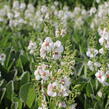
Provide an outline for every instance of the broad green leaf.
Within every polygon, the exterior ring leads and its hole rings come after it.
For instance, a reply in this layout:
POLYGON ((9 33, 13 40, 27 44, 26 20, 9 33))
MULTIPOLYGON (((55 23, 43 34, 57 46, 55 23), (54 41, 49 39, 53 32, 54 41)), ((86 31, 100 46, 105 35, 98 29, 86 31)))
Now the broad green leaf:
POLYGON ((20 80, 20 85, 22 85, 30 81, 30 73, 29 72, 25 72, 21 75, 20 80))
POLYGON ((19 94, 20 97, 23 102, 26 103, 26 104, 30 109, 35 99, 35 90, 32 84, 31 83, 27 83, 25 84, 22 86, 21 86, 19 94))

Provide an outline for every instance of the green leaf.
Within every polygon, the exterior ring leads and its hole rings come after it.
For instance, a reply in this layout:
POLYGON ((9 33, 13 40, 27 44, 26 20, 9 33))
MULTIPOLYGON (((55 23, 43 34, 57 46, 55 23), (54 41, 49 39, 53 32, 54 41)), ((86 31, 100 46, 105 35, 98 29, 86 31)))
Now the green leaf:
POLYGON ((6 97, 11 100, 13 99, 14 93, 14 83, 15 82, 11 81, 6 85, 6 97))
POLYGON ((86 89, 86 93, 89 98, 91 94, 91 89, 92 91, 90 84, 87 84, 86 89))
POLYGON ((19 94, 20 97, 23 102, 26 103, 26 104, 30 109, 35 99, 35 90, 33 86, 33 84, 29 83, 27 83, 25 84, 22 86, 21 86, 19 94))
POLYGON ((0 90, 1 95, 0 98, 0 103, 1 103, 4 97, 6 90, 6 88, 2 88, 4 89, 0 90), (1 91, 2 91, 2 92, 1 93, 1 91))
POLYGON ((21 75, 20 80, 20 84, 22 85, 30 81, 30 73, 29 72, 25 72, 21 75))

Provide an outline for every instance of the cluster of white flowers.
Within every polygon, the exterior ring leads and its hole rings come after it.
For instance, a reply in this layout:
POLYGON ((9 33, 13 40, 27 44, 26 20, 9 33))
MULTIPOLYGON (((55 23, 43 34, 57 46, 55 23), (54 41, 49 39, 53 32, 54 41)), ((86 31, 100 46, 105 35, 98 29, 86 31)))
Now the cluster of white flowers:
POLYGON ((36 42, 30 41, 28 47, 28 48, 30 54, 34 54, 36 50, 37 46, 36 47, 36 42))
MULTIPOLYGON (((46 96, 44 95, 48 96, 53 97, 53 98, 58 96, 59 97, 65 97, 69 96, 70 92, 71 92, 70 89, 71 81, 70 77, 66 76, 62 76, 58 77, 59 78, 52 76, 55 74, 51 72, 47 69, 49 68, 48 65, 43 64, 39 66, 38 66, 34 73, 35 77, 36 80, 41 82, 41 91, 43 96, 46 96)), ((47 109, 46 99, 44 99, 41 107, 38 108, 40 109, 47 109)), ((60 107, 66 108, 67 104, 63 101, 61 101, 61 102, 57 104, 60 107)))
MULTIPOLYGON (((66 103, 64 102, 60 102, 59 105, 60 108, 66 108, 66 103)), ((71 109, 76 109, 77 104, 75 104, 77 103, 73 104, 68 108, 71 109)))
POLYGON ((40 55, 42 58, 46 58, 46 57, 48 53, 52 53, 53 60, 54 58, 56 60, 61 58, 61 55, 64 50, 63 46, 62 45, 60 40, 59 42, 59 40, 54 43, 50 37, 46 37, 46 38, 42 44, 40 51, 40 55))
POLYGON ((83 8, 77 7, 75 7, 73 13, 72 11, 72 16, 74 23, 74 28, 76 29, 77 28, 81 28, 81 26, 83 26, 85 19, 89 16, 89 12, 83 8))
POLYGON ((98 62, 94 62, 90 60, 89 60, 87 64, 90 70, 93 71, 97 68, 99 68, 101 65, 102 64, 98 62))
MULTIPOLYGON (((92 8, 94 9, 90 9, 93 11, 90 13, 94 13, 94 17, 92 18, 92 22, 90 26, 90 27, 94 29, 96 27, 98 27, 105 22, 109 14, 109 1, 105 1, 107 2, 104 2, 104 4, 99 4, 98 9, 94 8, 96 9, 92 8)), ((98 1, 100 0, 96 0, 98 1)))
MULTIPOLYGON (((24 2, 15 1, 14 0, 12 8, 6 5, 2 8, 0 10, 0 22, 9 22, 9 27, 14 28, 14 27, 18 27, 23 28, 23 25, 27 25, 31 27, 36 30, 40 30, 41 25, 46 23, 43 22, 45 22, 51 24, 54 28, 55 31, 54 32, 56 37, 62 36, 62 37, 66 35, 68 26, 67 26, 69 22, 68 21, 69 19, 74 22, 74 28, 81 28, 81 27, 84 23, 86 18, 96 12, 96 9, 94 8, 91 9, 90 12, 84 9, 85 8, 75 7, 73 11, 70 11, 68 7, 66 6, 65 6, 61 9, 58 8, 59 3, 58 2, 56 3, 54 2, 51 6, 41 5, 43 6, 38 5, 36 9, 33 5, 34 4, 29 3, 27 6, 24 2)), ((46 28, 43 30, 47 32, 50 29, 46 28)), ((44 26, 46 27, 48 25, 44 26)))
POLYGON ((58 81, 51 83, 50 82, 47 89, 47 93, 48 95, 53 97, 58 96, 68 96, 70 92, 69 87, 71 83, 70 80, 70 78, 66 77, 64 77, 64 78, 57 82, 58 81))
POLYGON ((3 65, 4 65, 4 63, 6 59, 6 55, 3 53, 1 53, 0 56, 0 64, 3 65))
POLYGON ((60 29, 62 30, 57 29, 55 32, 55 36, 57 37, 62 36, 63 38, 66 34, 66 29, 60 29))
POLYGON ((35 77, 36 80, 42 80, 40 79, 44 80, 48 80, 49 77, 52 76, 52 72, 51 72, 48 70, 47 69, 48 66, 44 64, 40 66, 38 66, 37 71, 36 69, 34 73, 35 77))
POLYGON ((105 57, 105 52, 107 55, 106 50, 108 51, 109 49, 109 33, 106 28, 102 29, 100 29, 99 27, 98 32, 100 36, 99 41, 98 41, 101 47, 99 50, 98 50, 94 48, 88 48, 88 51, 86 53, 87 56, 91 58, 90 59, 87 64, 87 65, 91 71, 96 72, 96 73, 95 75, 98 81, 105 85, 109 85, 108 82, 105 82, 108 80, 109 76, 108 62, 107 59, 105 60, 106 62, 105 64, 103 59, 103 63, 102 60, 101 56, 103 56, 104 59, 105 57))
MULTIPOLYGON (((66 77, 63 78, 58 81, 60 82, 55 81, 57 82, 49 83, 47 90, 47 93, 48 95, 53 97, 58 96, 68 96, 69 91, 69 87, 71 83, 70 80, 70 78, 66 77)), ((44 64, 42 65, 37 67, 37 70, 35 70, 34 75, 35 75, 35 79, 37 80, 41 80, 45 81, 49 79, 52 75, 52 74, 53 73, 48 70, 47 69, 48 66, 44 64)))
MULTIPOLYGON (((109 49, 109 32, 105 30, 107 29, 105 27, 102 31, 102 29, 98 29, 98 32, 101 37, 100 37, 99 41, 100 45, 105 47, 105 48, 109 49)), ((103 51, 103 48, 102 49, 103 51)))
MULTIPOLYGON (((73 11, 70 11, 68 7, 66 6, 65 6, 61 9, 58 8, 59 3, 57 2, 56 4, 55 2, 50 6, 42 5, 41 7, 40 5, 36 8, 30 3, 26 6, 27 5, 23 2, 15 1, 14 0, 12 8, 7 5, 0 9, 0 22, 4 22, 5 24, 8 20, 9 21, 9 25, 11 28, 14 27, 22 27, 22 25, 26 25, 30 26, 34 29, 36 30, 40 29, 40 26, 45 23, 43 22, 47 22, 50 24, 54 27, 55 32, 54 32, 56 37, 63 36, 65 36, 66 35, 68 26, 67 26, 69 22, 68 21, 69 19, 74 22, 74 28, 81 28, 81 27, 85 22, 85 21, 88 17, 92 17, 92 20, 90 26, 91 28, 95 28, 95 27, 100 25, 100 24, 104 23, 105 20, 109 14, 109 3, 108 1, 103 4, 99 4, 98 9, 95 7, 90 8, 90 10, 86 10, 83 8, 79 7, 75 7, 73 11)), ((44 28, 44 32, 45 30, 46 32, 50 29, 46 28, 44 28)), ((98 0, 97 1, 98 3, 98 0)))

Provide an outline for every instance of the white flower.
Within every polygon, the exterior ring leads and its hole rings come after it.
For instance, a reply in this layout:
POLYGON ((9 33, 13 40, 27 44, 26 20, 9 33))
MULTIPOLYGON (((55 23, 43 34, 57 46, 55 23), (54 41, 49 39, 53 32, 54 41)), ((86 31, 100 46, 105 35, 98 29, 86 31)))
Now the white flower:
POLYGON ((104 46, 105 48, 109 48, 109 32, 105 30, 107 29, 106 28, 102 29, 104 30, 98 29, 98 32, 101 37, 99 40, 100 45, 104 46))
POLYGON ((103 70, 98 70, 95 75, 99 82, 103 83, 104 84, 106 80, 106 77, 105 72, 101 71, 103 70))
POLYGON ((9 12, 10 10, 10 6, 8 5, 4 5, 4 8, 5 12, 9 12))
POLYGON ((106 71, 106 77, 109 78, 109 71, 106 71))
POLYGON ((38 107, 38 109, 44 109, 42 107, 38 107))
POLYGON ((98 53, 98 50, 93 48, 88 48, 88 51, 86 53, 87 56, 91 58, 95 57, 98 53))
POLYGON ((60 3, 57 1, 55 1, 54 4, 56 6, 60 3))
POLYGON ((93 71, 94 71, 94 67, 93 62, 89 60, 87 64, 90 70, 93 71))
POLYGON ((47 107, 43 106, 42 107, 38 107, 38 109, 49 109, 47 107))
POLYGON ((6 20, 4 18, 0 17, 0 22, 4 22, 6 20))
POLYGON ((32 12, 33 13, 35 9, 33 5, 34 4, 28 4, 27 9, 28 7, 29 12, 32 12))
POLYGON ((9 12, 7 14, 8 19, 12 19, 14 17, 13 13, 9 12))
POLYGON ((36 42, 30 41, 28 47, 29 52, 30 50, 30 54, 34 54, 35 51, 37 47, 36 44, 36 42))
POLYGON ((51 74, 49 71, 50 70, 44 70, 46 69, 43 70, 39 72, 41 76, 41 77, 43 80, 47 80, 48 78, 51 74))
POLYGON ((66 106, 67 106, 65 102, 60 102, 59 105, 60 109, 62 106, 62 108, 66 108, 66 106))
POLYGON ((34 75, 35 75, 35 79, 38 80, 42 79, 41 78, 40 74, 39 76, 39 71, 37 70, 35 70, 34 75))
POLYGON ((23 10, 26 8, 26 4, 25 3, 21 3, 20 5, 20 9, 23 10))
POLYGON ((61 85, 62 83, 65 87, 69 88, 69 87, 71 83, 70 78, 69 78, 65 76, 62 80, 61 78, 61 85))
POLYGON ((94 65, 96 67, 100 67, 102 65, 98 62, 95 62, 94 65))
POLYGON ((59 96, 68 96, 69 94, 69 89, 63 85, 62 84, 60 85, 59 96))
POLYGON ((47 51, 48 52, 50 52, 53 48, 53 42, 51 38, 49 37, 47 37, 44 41, 41 47, 43 49, 47 51))
POLYGON ((6 59, 6 55, 3 53, 1 53, 0 56, 0 62, 3 66, 6 59))
POLYGON ((48 95, 53 97, 57 96, 57 89, 58 83, 56 82, 52 83, 51 83, 48 85, 47 92, 48 95))
POLYGON ((66 29, 61 29, 60 35, 62 36, 62 37, 66 35, 66 29))
POLYGON ((46 57, 47 51, 45 49, 41 48, 40 51, 40 56, 44 59, 46 57))
POLYGON ((54 45, 52 39, 50 37, 46 37, 46 38, 42 44, 40 51, 40 55, 42 58, 46 58, 47 53, 52 52, 52 51, 54 47, 54 45))
POLYGON ((14 17, 16 18, 20 17, 20 12, 16 11, 14 11, 14 15, 15 13, 14 17))
POLYGON ((53 59, 56 60, 60 59, 61 57, 61 53, 57 52, 54 52, 53 55, 53 59))
POLYGON ((97 3, 100 3, 100 0, 96 0, 97 3))
POLYGON ((73 104, 72 104, 70 108, 71 109, 76 109, 77 103, 73 104))
POLYGON ((60 41, 56 41, 54 44, 53 55, 53 59, 57 60, 57 59, 61 58, 61 54, 64 50, 64 49, 60 41))
POLYGON ((56 28, 55 35, 57 37, 59 37, 60 33, 61 32, 57 29, 56 28))
POLYGON ((24 19, 20 18, 18 20, 19 24, 24 24, 25 23, 24 19))
POLYGON ((41 6, 40 12, 41 11, 43 13, 47 13, 48 9, 45 5, 41 6))
POLYGON ((94 8, 93 6, 90 10, 90 15, 95 14, 96 10, 95 6, 94 8))
POLYGON ((52 74, 52 73, 48 71, 50 70, 46 70, 47 65, 41 65, 40 67, 39 65, 37 69, 34 73, 36 80, 40 80, 40 79, 44 80, 48 80, 49 76, 53 75, 52 74))
POLYGON ((99 42, 102 46, 104 44, 105 40, 102 36, 99 40, 99 42))
POLYGON ((102 54, 104 54, 104 49, 102 47, 100 50, 99 48, 99 53, 102 54))
POLYGON ((100 91, 98 91, 97 94, 99 97, 102 97, 102 92, 100 91))
POLYGON ((18 9, 19 9, 19 1, 14 1, 13 4, 13 8, 18 9))
POLYGON ((44 18, 45 20, 49 20, 50 16, 49 18, 49 13, 46 13, 44 18))

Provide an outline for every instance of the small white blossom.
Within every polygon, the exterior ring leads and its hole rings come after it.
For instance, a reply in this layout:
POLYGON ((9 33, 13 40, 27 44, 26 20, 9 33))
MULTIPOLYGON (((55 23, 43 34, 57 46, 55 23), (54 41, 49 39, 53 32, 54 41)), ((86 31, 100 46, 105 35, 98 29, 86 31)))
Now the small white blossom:
POLYGON ((62 108, 66 108, 66 106, 67 106, 65 102, 60 102, 59 105, 60 109, 62 106, 62 108))
POLYGON ((33 5, 34 4, 29 3, 31 4, 28 4, 27 9, 30 11, 28 12, 32 12, 33 13, 35 9, 33 5))
POLYGON ((54 44, 53 55, 53 59, 57 60, 57 59, 61 58, 61 55, 64 50, 64 49, 60 41, 56 41, 54 44))
POLYGON ((13 8, 15 9, 19 9, 19 4, 20 6, 19 1, 14 1, 13 4, 13 8))
POLYGON ((70 108, 71 109, 76 109, 77 103, 73 104, 72 104, 70 108))
POLYGON ((1 53, 0 56, 0 62, 3 66, 6 59, 6 55, 3 53, 1 53))
POLYGON ((12 19, 14 17, 13 13, 9 12, 7 14, 8 19, 12 19))
POLYGON ((98 53, 98 50, 93 48, 88 48, 88 51, 86 52, 87 56, 91 58, 95 57, 98 53))
POLYGON ((106 77, 105 72, 101 71, 103 70, 98 70, 95 75, 96 77, 99 81, 100 82, 104 84, 106 80, 106 77))
POLYGON ((41 12, 43 13, 47 13, 48 9, 44 4, 42 7, 41 5, 41 12))
POLYGON ((25 3, 21 3, 20 5, 20 9, 23 10, 26 8, 26 4, 25 3))
POLYGON ((51 82, 48 86, 47 90, 47 94, 52 97, 53 97, 57 96, 57 91, 58 83, 56 82, 52 83, 51 82))
POLYGON ((98 91, 97 94, 99 97, 102 97, 102 92, 100 91, 98 91))
POLYGON ((29 49, 30 54, 34 54, 35 51, 37 47, 36 44, 36 42, 30 41, 28 47, 28 51, 29 49))
POLYGON ((90 70, 93 71, 94 71, 94 66, 93 62, 89 60, 87 64, 90 70))
POLYGON ((100 0, 96 0, 97 3, 100 3, 100 0))
POLYGON ((50 52, 53 48, 53 42, 51 38, 49 37, 47 37, 44 41, 41 47, 42 48, 46 50, 48 52, 50 52))
POLYGON ((61 78, 61 85, 62 83, 65 87, 69 88, 69 87, 71 83, 70 78, 69 78, 65 76, 62 80, 61 78))
POLYGON ((58 95, 61 96, 68 96, 69 94, 69 89, 63 85, 60 85, 60 89, 58 95))
POLYGON ((45 80, 49 80, 48 79, 52 74, 53 73, 49 72, 50 71, 45 68, 48 66, 44 65, 40 65, 42 66, 38 66, 37 71, 36 69, 34 73, 36 80, 40 80, 41 79, 47 81, 45 80))
POLYGON ((55 36, 58 37, 60 36, 60 32, 57 28, 55 31, 55 36))
POLYGON ((40 51, 40 55, 43 59, 46 58, 47 52, 45 49, 41 48, 40 51))
POLYGON ((95 14, 96 10, 95 6, 94 8, 93 6, 90 10, 90 14, 92 17, 92 14, 95 14))
POLYGON ((102 47, 100 50, 99 48, 99 53, 102 54, 104 54, 104 49, 102 47))
POLYGON ((98 62, 95 62, 94 65, 96 67, 100 67, 102 65, 98 62))

